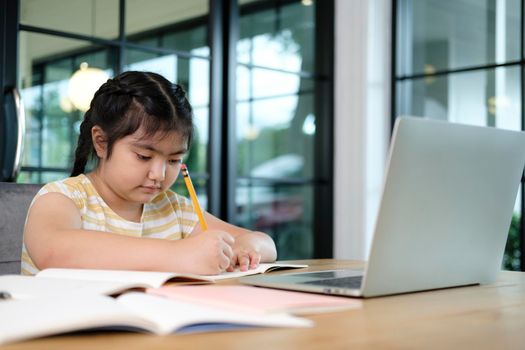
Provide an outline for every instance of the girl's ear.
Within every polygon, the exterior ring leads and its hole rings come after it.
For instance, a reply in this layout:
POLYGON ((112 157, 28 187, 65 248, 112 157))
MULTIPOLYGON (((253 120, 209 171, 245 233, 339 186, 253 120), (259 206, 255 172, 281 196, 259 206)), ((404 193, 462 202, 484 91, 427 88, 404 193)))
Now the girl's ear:
POLYGON ((102 159, 106 158, 107 154, 107 140, 105 132, 98 126, 96 125, 92 127, 91 132, 92 142, 96 152, 98 158, 102 159))

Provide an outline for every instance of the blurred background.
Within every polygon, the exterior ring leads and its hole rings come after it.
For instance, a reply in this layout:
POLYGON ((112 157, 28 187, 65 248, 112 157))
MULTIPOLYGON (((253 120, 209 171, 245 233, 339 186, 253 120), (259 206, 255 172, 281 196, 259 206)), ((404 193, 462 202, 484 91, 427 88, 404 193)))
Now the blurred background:
MULTIPOLYGON (((95 90, 107 79, 127 69, 157 72, 185 88, 193 108, 197 133, 186 159, 202 206, 214 214, 239 225, 269 233, 277 243, 280 259, 336 257, 366 259, 377 212, 391 127, 396 116, 407 115, 523 131, 524 37, 523 4, 521 0, 228 0, 6 0, 0 5, 2 47, 0 80, 4 93, 0 98, 0 162, 3 182, 44 183, 69 176, 81 120, 95 90), (18 92, 25 114, 16 106, 18 92), (18 154, 20 169, 13 169, 18 154), (25 120, 25 129, 15 119, 25 120)), ((523 192, 519 190, 503 267, 509 269, 524 270, 523 192)), ((186 195, 184 183, 177 180, 174 190, 186 195)))

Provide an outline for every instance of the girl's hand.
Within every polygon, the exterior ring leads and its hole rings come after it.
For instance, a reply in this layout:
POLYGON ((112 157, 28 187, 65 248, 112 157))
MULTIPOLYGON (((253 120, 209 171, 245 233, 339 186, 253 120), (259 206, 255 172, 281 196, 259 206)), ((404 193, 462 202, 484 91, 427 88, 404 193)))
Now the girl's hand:
POLYGON ((187 259, 191 266, 191 269, 194 273, 206 275, 213 275, 218 274, 228 269, 234 257, 233 246, 235 240, 229 233, 218 230, 210 230, 192 235, 182 241, 188 245, 185 250, 188 254, 187 259))
POLYGON ((250 233, 246 233, 239 236, 235 239, 235 243, 233 245, 233 257, 229 266, 226 271, 230 272, 234 271, 235 268, 238 264, 240 271, 246 271, 249 269, 253 269, 257 268, 261 260, 261 256, 258 246, 253 239, 254 235, 250 233))

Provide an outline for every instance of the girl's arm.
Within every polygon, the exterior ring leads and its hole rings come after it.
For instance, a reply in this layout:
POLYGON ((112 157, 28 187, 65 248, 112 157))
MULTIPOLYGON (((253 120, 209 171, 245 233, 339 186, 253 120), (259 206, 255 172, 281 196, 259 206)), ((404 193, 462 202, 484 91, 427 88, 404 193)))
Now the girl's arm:
POLYGON ((230 233, 235 239, 233 246, 234 255, 230 266, 228 270, 232 271, 234 266, 239 265, 242 272, 250 268, 256 268, 260 262, 275 262, 277 255, 275 244, 271 237, 262 232, 252 231, 233 225, 221 220, 206 211, 204 214, 208 229, 206 232, 202 232, 202 228, 199 223, 194 229, 192 235, 198 236, 205 235, 216 230, 230 233))
POLYGON ((24 234, 24 241, 30 257, 39 269, 55 267, 106 269, 119 269, 186 272, 201 274, 217 274, 228 268, 233 258, 232 248, 234 241, 233 237, 224 231, 215 231, 181 240, 170 240, 146 238, 138 238, 105 232, 85 230, 81 228, 80 213, 72 200, 59 193, 48 193, 38 198, 29 211, 24 234))

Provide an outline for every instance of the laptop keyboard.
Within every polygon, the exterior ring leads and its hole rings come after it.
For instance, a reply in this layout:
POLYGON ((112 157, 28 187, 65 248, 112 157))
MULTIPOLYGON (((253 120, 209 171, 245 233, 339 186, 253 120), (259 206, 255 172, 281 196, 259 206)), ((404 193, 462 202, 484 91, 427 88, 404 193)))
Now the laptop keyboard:
POLYGON ((361 285, 363 276, 352 276, 348 277, 342 277, 327 279, 316 280, 314 281, 303 282, 303 284, 315 285, 335 287, 358 289, 362 286, 361 285))

